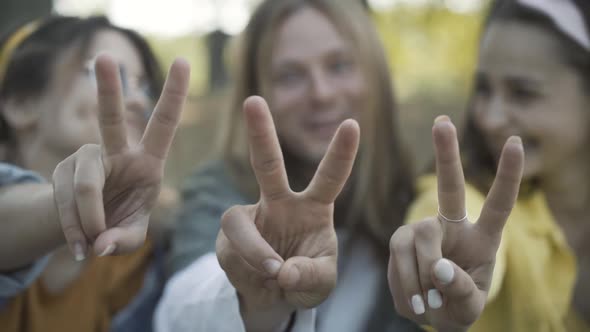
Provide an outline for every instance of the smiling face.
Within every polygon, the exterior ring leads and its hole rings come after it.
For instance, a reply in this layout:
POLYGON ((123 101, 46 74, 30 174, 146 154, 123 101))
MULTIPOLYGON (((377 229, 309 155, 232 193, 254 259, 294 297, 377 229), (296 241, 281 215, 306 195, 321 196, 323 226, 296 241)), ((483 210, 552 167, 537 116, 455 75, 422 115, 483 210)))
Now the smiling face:
POLYGON ((473 117, 475 125, 482 133, 486 143, 496 158, 500 155, 502 147, 508 137, 512 135, 519 135, 523 140, 525 152, 525 179, 541 176, 558 170, 560 166, 576 157, 580 153, 585 153, 585 148, 589 140, 590 119, 588 113, 590 109, 590 102, 583 80, 574 68, 560 61, 559 47, 556 38, 544 30, 533 25, 514 22, 494 22, 488 27, 481 45, 476 92, 474 98, 473 117))
POLYGON ((365 79, 352 44, 340 34, 332 22, 316 9, 306 7, 297 11, 286 19, 279 27, 273 45, 270 68, 263 77, 265 89, 282 147, 296 157, 306 162, 317 163, 321 160, 338 126, 347 118, 357 118, 365 102, 365 79))
POLYGON ((75 51, 77 45, 62 53, 54 65, 53 74, 47 87, 35 103, 41 110, 35 133, 35 139, 38 144, 58 155, 66 156, 74 152, 82 145, 92 143, 99 143, 100 138, 97 119, 98 107, 96 84, 92 60, 98 54, 104 52, 111 54, 119 63, 124 84, 126 113, 130 128, 128 132, 130 140, 137 142, 141 136, 146 120, 146 114, 150 106, 150 98, 145 87, 145 73, 139 52, 126 36, 113 30, 103 30, 96 33, 87 52, 87 59, 81 63, 75 51))

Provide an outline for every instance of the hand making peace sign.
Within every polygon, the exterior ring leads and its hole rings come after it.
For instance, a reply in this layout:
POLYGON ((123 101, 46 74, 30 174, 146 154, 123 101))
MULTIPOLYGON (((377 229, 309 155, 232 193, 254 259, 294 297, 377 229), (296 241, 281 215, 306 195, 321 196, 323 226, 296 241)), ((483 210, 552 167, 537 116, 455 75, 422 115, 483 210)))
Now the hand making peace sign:
POLYGON ((388 273, 389 284, 397 310, 403 315, 421 324, 428 324, 440 331, 463 331, 473 324, 483 311, 490 286, 497 252, 505 223, 516 201, 523 172, 524 154, 520 138, 512 137, 507 140, 501 155, 496 177, 476 223, 472 223, 467 219, 465 204, 465 185, 455 127, 447 117, 443 116, 436 119, 433 129, 433 136, 435 149, 439 207, 438 216, 417 223, 404 226, 397 230, 390 240, 390 257, 388 273))
POLYGON ((95 68, 97 76, 99 111, 99 123, 102 140, 102 145, 85 145, 58 165, 53 173, 54 196, 62 227, 67 243, 78 261, 86 257, 89 244, 94 247, 94 252, 98 255, 120 254, 129 252, 141 246, 145 241, 150 213, 157 200, 163 175, 166 158, 177 127, 187 94, 190 71, 188 63, 183 60, 176 60, 171 67, 161 96, 150 119, 142 139, 136 146, 130 146, 127 140, 124 105, 118 66, 110 56, 101 55, 96 58, 95 68))
POLYGON ((318 305, 329 295, 336 283, 337 271, 337 242, 333 218, 334 201, 344 186, 351 172, 359 143, 359 126, 354 120, 344 121, 337 131, 308 188, 298 194, 290 189, 279 142, 270 112, 264 100, 259 97, 251 97, 244 103, 244 115, 246 119, 250 147, 251 163, 261 191, 259 202, 254 205, 232 207, 223 216, 217 243, 217 254, 220 264, 236 289, 242 301, 255 310, 268 308, 280 304, 287 304, 294 308, 309 308, 318 305))

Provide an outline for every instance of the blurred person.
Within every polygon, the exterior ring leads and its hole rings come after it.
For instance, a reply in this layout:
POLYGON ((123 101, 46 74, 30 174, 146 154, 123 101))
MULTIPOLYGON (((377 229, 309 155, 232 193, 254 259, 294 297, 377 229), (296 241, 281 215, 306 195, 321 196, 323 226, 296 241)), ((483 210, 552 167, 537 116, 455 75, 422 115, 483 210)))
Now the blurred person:
MULTIPOLYGON (((408 220, 418 220, 437 211, 437 196, 440 203, 439 217, 403 227, 392 238, 392 251, 389 270, 391 287, 399 312, 417 322, 431 325, 440 330, 464 330, 472 324, 468 331, 590 331, 590 248, 587 240, 590 233, 590 223, 586 222, 590 200, 590 155, 587 151, 590 136, 590 3, 584 0, 501 0, 493 4, 482 35, 476 81, 462 138, 463 162, 468 186, 464 185, 458 150, 454 127, 444 117, 435 125, 434 134, 443 138, 437 147, 454 151, 452 160, 437 156, 438 196, 435 177, 426 177, 419 181, 419 196, 408 214, 408 220), (491 185, 496 164, 516 163, 517 159, 499 159, 500 151, 506 138, 514 135, 522 137, 524 152, 523 182, 518 199, 502 235, 503 222, 494 225, 488 221, 492 215, 506 216, 508 203, 516 191, 503 191, 491 185), (419 297, 426 307, 418 312, 408 304, 419 297), (482 196, 489 191, 489 198, 484 205, 482 196), (479 219, 476 224, 467 223, 467 214, 471 220, 479 219)), ((514 174, 498 172, 497 178, 514 184, 514 174)))
POLYGON ((0 325, 4 331, 117 331, 150 331, 152 312, 161 290, 157 244, 150 241, 144 244, 151 211, 157 212, 164 164, 188 89, 189 68, 185 61, 179 60, 172 67, 158 104, 153 106, 162 89, 162 79, 159 65, 145 40, 135 32, 114 26, 105 18, 52 17, 20 28, 0 41, 0 120, 4 167, 27 169, 52 180, 53 184, 17 185, 6 188, 0 197, 0 206, 3 225, 0 263, 2 271, 17 271, 53 250, 41 275, 21 293, 4 294, 0 303, 0 325))
POLYGON ((390 76, 383 49, 367 14, 357 1, 309 0, 269 1, 262 3, 255 12, 241 40, 227 141, 219 160, 199 171, 191 179, 191 186, 185 191, 184 204, 173 241, 171 264, 177 273, 169 282, 155 316, 155 328, 159 331, 213 330, 220 331, 416 331, 421 328, 396 315, 387 290, 386 270, 389 238, 402 223, 407 207, 414 195, 412 168, 400 138, 390 76), (353 162, 358 143, 358 159, 353 162))

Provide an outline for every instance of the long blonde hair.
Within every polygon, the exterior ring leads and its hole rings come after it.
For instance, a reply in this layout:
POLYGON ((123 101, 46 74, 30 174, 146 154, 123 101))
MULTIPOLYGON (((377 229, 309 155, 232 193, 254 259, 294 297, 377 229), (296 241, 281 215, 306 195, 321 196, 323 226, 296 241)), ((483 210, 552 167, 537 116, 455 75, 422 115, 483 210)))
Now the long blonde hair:
POLYGON ((336 218, 341 217, 336 223, 344 222, 351 227, 360 226, 382 244, 387 245, 390 235, 401 225, 407 207, 414 195, 414 178, 410 161, 399 134, 397 113, 389 71, 384 52, 377 34, 369 17, 358 1, 334 0, 266 0, 257 8, 239 42, 234 65, 234 85, 222 154, 231 174, 243 193, 253 200, 257 199, 258 187, 250 167, 244 122, 241 112, 243 100, 252 95, 263 95, 261 78, 272 55, 272 44, 276 36, 277 29, 288 17, 304 7, 312 7, 326 16, 343 36, 352 42, 368 84, 367 109, 360 112, 361 140, 359 155, 350 180, 348 193, 341 196, 337 202, 336 218))

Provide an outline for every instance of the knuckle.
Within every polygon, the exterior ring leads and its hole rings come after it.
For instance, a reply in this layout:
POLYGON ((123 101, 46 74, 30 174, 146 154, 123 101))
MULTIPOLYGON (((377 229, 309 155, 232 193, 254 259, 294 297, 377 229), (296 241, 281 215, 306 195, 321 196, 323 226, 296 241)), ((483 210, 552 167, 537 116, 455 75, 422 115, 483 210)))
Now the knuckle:
POLYGON ((439 223, 434 222, 430 220, 426 220, 428 221, 423 221, 413 225, 414 227, 414 231, 416 239, 422 241, 426 241, 431 242, 441 231, 439 223))
POLYGON ((94 183, 87 181, 78 181, 80 182, 76 182, 74 187, 76 195, 79 196, 86 197, 90 196, 94 196, 98 194, 99 190, 98 186, 94 183))
POLYGON ((410 247, 413 243, 414 237, 414 232, 412 228, 408 226, 402 226, 394 233, 390 240, 390 251, 394 253, 406 252, 410 247))
POLYGON ((222 216, 221 221, 221 228, 224 229, 230 228, 234 226, 242 213, 243 206, 241 206, 235 205, 226 210, 222 216))
POLYGON ((343 179, 333 172, 323 169, 322 169, 318 171, 318 175, 322 178, 324 183, 329 186, 334 187, 335 187, 339 186, 343 179))
POLYGON ((255 168, 262 172, 266 174, 273 174, 279 171, 283 166, 283 159, 281 158, 270 158, 272 159, 261 160, 254 163, 255 168))
MULTIPOLYGON (((176 113, 157 111, 158 112, 154 112, 153 117, 161 124, 166 127, 174 127, 178 121, 178 117, 177 117, 176 113)), ((168 98, 173 99, 174 104, 175 103, 179 103, 183 100, 184 96, 182 96, 174 94, 168 94, 168 98)))

